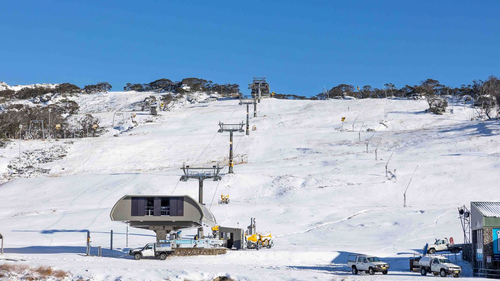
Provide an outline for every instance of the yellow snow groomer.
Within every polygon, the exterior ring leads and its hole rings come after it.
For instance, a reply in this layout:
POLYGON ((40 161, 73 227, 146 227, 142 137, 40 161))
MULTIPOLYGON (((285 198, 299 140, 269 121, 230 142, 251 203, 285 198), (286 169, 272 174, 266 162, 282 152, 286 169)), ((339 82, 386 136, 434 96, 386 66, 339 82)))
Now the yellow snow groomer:
POLYGON ((221 198, 219 202, 219 204, 229 204, 230 200, 229 199, 229 195, 225 195, 221 194, 221 198))

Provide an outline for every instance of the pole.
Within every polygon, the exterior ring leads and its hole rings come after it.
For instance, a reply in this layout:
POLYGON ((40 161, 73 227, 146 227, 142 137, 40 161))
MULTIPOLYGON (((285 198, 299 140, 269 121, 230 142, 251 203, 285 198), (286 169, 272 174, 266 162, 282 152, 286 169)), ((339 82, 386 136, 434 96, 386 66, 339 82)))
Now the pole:
POLYGON ((87 230, 87 242, 86 255, 89 256, 90 254, 90 231, 87 230))
POLYGON ((129 236, 129 228, 127 224, 126 229, 126 247, 128 247, 129 243, 128 244, 129 236))
POLYGON ((385 166, 386 178, 388 175, 388 165, 393 155, 393 153, 391 153, 391 155, 385 166))
POLYGON ((258 86, 258 101, 260 104, 261 100, 261 83, 259 83, 258 86))
POLYGON ((257 103, 255 98, 254 101, 254 117, 257 117, 257 103))
POLYGON ((249 104, 245 104, 247 105, 246 124, 246 135, 249 135, 249 104))
POLYGON ((407 207, 406 202, 406 193, 410 185, 415 174, 418 167, 418 165, 417 165, 411 178, 410 179, 410 180, 404 193, 404 207, 407 207))
POLYGON ((111 234, 110 239, 110 249, 112 252, 113 248, 113 230, 111 230, 110 236, 111 234))
POLYGON ((22 125, 20 125, 19 138, 19 158, 21 158, 21 137, 22 129, 22 125))
POLYGON ((232 174, 233 172, 233 131, 230 131, 230 144, 229 161, 229 172, 227 173, 232 174))
POLYGON ((199 179, 199 202, 202 206, 203 204, 203 179, 201 176, 199 179))

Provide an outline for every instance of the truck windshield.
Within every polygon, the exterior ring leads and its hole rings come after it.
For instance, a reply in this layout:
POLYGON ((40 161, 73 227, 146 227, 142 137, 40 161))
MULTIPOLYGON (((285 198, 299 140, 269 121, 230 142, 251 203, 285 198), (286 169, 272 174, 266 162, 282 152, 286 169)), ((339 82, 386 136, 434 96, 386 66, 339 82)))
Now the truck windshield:
POLYGON ((379 258, 375 257, 368 257, 368 261, 371 262, 379 262, 380 261, 379 258))
POLYGON ((452 262, 448 259, 439 259, 439 262, 442 263, 450 263, 452 262))

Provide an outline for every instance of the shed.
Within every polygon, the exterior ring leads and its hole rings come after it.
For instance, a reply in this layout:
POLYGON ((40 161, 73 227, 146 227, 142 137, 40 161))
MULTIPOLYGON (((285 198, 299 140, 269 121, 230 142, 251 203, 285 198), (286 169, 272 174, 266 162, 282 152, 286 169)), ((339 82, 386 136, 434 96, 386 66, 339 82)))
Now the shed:
POLYGON ((245 242, 244 234, 244 230, 239 228, 224 227, 220 226, 222 227, 219 227, 220 238, 226 240, 227 240, 227 248, 231 249, 233 247, 239 250, 244 248, 244 240, 245 242))
POLYGON ((152 230, 156 232, 157 236, 157 240, 166 240, 166 234, 171 231, 175 231, 181 229, 206 226, 211 227, 216 225, 216 220, 212 213, 203 205, 199 203, 191 197, 186 195, 182 196, 136 195, 125 195, 115 204, 111 211, 110 216, 112 221, 121 221, 129 224, 133 227, 152 230))
POLYGON ((473 264, 474 268, 474 273, 479 276, 490 277, 500 277, 500 241, 498 238, 500 235, 500 202, 471 202, 471 218, 472 240, 474 255, 474 260, 473 264))

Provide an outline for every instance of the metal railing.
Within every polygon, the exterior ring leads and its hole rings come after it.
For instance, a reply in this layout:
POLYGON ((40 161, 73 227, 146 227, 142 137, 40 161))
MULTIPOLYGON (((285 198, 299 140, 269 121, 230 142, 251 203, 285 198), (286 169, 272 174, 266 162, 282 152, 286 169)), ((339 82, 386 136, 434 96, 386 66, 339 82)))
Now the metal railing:
POLYGON ((473 271, 474 276, 481 277, 492 278, 496 279, 500 279, 500 269, 492 269, 478 268, 474 268, 473 271))

